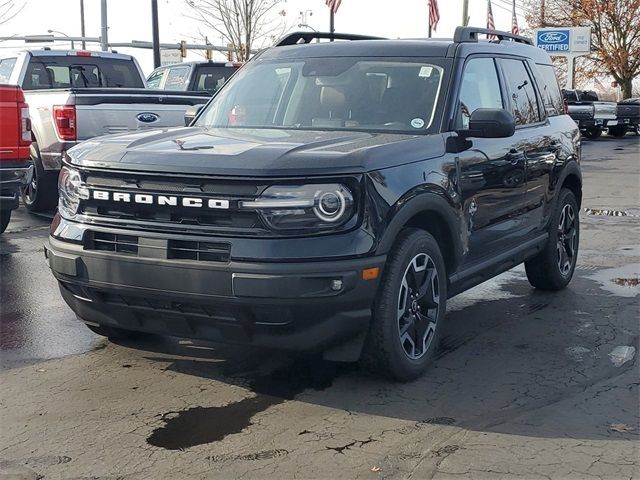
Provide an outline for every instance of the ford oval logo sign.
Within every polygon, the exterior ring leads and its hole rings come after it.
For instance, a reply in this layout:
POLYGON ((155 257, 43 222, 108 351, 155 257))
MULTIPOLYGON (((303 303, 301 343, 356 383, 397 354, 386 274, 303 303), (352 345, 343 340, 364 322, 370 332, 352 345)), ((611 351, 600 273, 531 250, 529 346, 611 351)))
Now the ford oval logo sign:
POLYGON ((560 43, 564 42, 568 39, 568 35, 563 32, 547 32, 540 35, 540 40, 546 43, 560 43))
POLYGON ((135 117, 141 122, 146 123, 152 123, 158 120, 159 118, 160 117, 156 114, 151 112, 144 112, 139 114, 135 117))

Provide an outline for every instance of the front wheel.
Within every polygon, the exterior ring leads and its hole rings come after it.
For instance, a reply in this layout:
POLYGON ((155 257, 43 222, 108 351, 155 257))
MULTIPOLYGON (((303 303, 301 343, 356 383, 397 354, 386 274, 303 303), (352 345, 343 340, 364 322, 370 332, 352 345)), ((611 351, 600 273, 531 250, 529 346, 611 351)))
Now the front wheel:
POLYGON ((12 211, 7 209, 8 210, 0 210, 0 234, 4 233, 10 221, 12 211))
POLYGON ((373 372, 401 381, 409 381, 421 375, 432 363, 438 344, 446 309, 447 290, 446 271, 440 248, 434 237, 424 231, 416 229, 408 229, 402 232, 389 256, 373 309, 373 316, 363 352, 362 361, 367 368, 373 372))
POLYGON ((525 269, 530 284, 536 288, 544 290, 560 290, 566 287, 571 280, 576 266, 579 246, 579 209, 573 192, 568 189, 562 189, 549 228, 549 238, 544 250, 532 259, 525 262, 525 269))
POLYGON ((625 126, 619 126, 615 127, 610 127, 608 130, 608 134, 612 136, 620 138, 625 136, 627 132, 627 130, 625 126))

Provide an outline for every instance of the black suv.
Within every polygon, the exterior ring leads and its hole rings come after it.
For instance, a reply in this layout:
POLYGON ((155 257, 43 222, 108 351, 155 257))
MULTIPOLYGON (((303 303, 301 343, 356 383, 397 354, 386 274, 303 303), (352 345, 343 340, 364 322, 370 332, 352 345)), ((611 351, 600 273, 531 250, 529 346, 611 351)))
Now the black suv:
POLYGON ((579 130, 563 111, 563 101, 548 54, 520 36, 480 29, 458 28, 453 40, 389 40, 358 36, 309 33, 291 34, 250 61, 217 93, 189 127, 112 136, 88 141, 69 151, 59 180, 60 202, 45 252, 67 303, 94 332, 111 337, 147 332, 233 343, 323 353, 327 359, 363 362, 375 371, 402 380, 416 378, 432 361, 444 321, 447 299, 521 263, 533 287, 556 291, 570 283, 578 252, 581 187, 579 130), (496 41, 478 40, 479 34, 496 34, 496 41), (347 41, 310 43, 316 38, 347 41))

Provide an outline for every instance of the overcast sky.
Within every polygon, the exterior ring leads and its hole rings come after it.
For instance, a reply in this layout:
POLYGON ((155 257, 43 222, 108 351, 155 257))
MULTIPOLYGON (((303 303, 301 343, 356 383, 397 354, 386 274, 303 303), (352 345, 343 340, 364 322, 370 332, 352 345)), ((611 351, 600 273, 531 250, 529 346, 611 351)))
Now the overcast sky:
MULTIPOLYGON (((388 37, 427 37, 428 0, 344 0, 336 17, 336 31, 343 32, 369 34, 388 37)), ((25 7, 18 16, 0 27, 0 36, 47 34, 47 30, 58 30, 72 36, 80 36, 79 0, 27 0, 25 7)), ((150 0, 108 0, 109 42, 128 42, 132 40, 151 40, 150 0)), ((219 36, 186 17, 188 10, 184 0, 159 0, 160 36, 161 42, 172 43, 193 38, 199 29, 209 36, 209 40, 216 45, 220 44, 219 36)), ((300 11, 312 11, 312 15, 307 15, 307 24, 318 30, 328 30, 328 10, 323 0, 288 0, 275 10, 285 10, 287 24, 291 30, 297 30, 300 11)), ((439 0, 440 22, 434 36, 451 37, 455 28, 462 20, 462 0, 439 0)), ((92 37, 100 36, 100 0, 84 0, 85 8, 86 35, 92 37)), ((511 0, 492 0, 496 29, 511 30, 511 0)), ((486 0, 469 0, 470 25, 486 26, 486 0)), ((146 75, 153 69, 152 54, 150 50, 119 48, 120 52, 130 53, 136 56, 146 75)), ((24 42, 0 41, 0 55, 4 55, 25 48, 24 42)), ((517 11, 520 28, 526 27, 524 10, 518 7, 517 11)), ((69 44, 60 43, 54 47, 66 48, 69 44)), ((90 48, 99 49, 99 45, 93 44, 90 48)), ((202 58, 191 54, 190 59, 202 58)))

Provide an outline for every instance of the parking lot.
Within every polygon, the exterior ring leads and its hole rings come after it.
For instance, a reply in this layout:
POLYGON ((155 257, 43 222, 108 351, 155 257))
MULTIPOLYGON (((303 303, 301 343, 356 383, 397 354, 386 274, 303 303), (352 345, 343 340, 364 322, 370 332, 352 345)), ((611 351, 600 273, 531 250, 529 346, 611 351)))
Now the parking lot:
POLYGON ((110 343, 85 328, 63 302, 41 252, 48 233, 48 217, 34 217, 21 208, 0 241, 1 288, 0 385, 0 478, 48 479, 71 478, 373 478, 636 478, 640 477, 638 370, 640 243, 640 140, 631 134, 622 139, 607 137, 583 143, 584 191, 580 258, 570 288, 554 294, 532 290, 521 266, 449 301, 446 332, 436 365, 423 378, 408 384, 391 383, 370 376, 353 365, 332 364, 311 358, 294 358, 280 353, 210 345, 170 338, 148 338, 135 343, 110 343))

